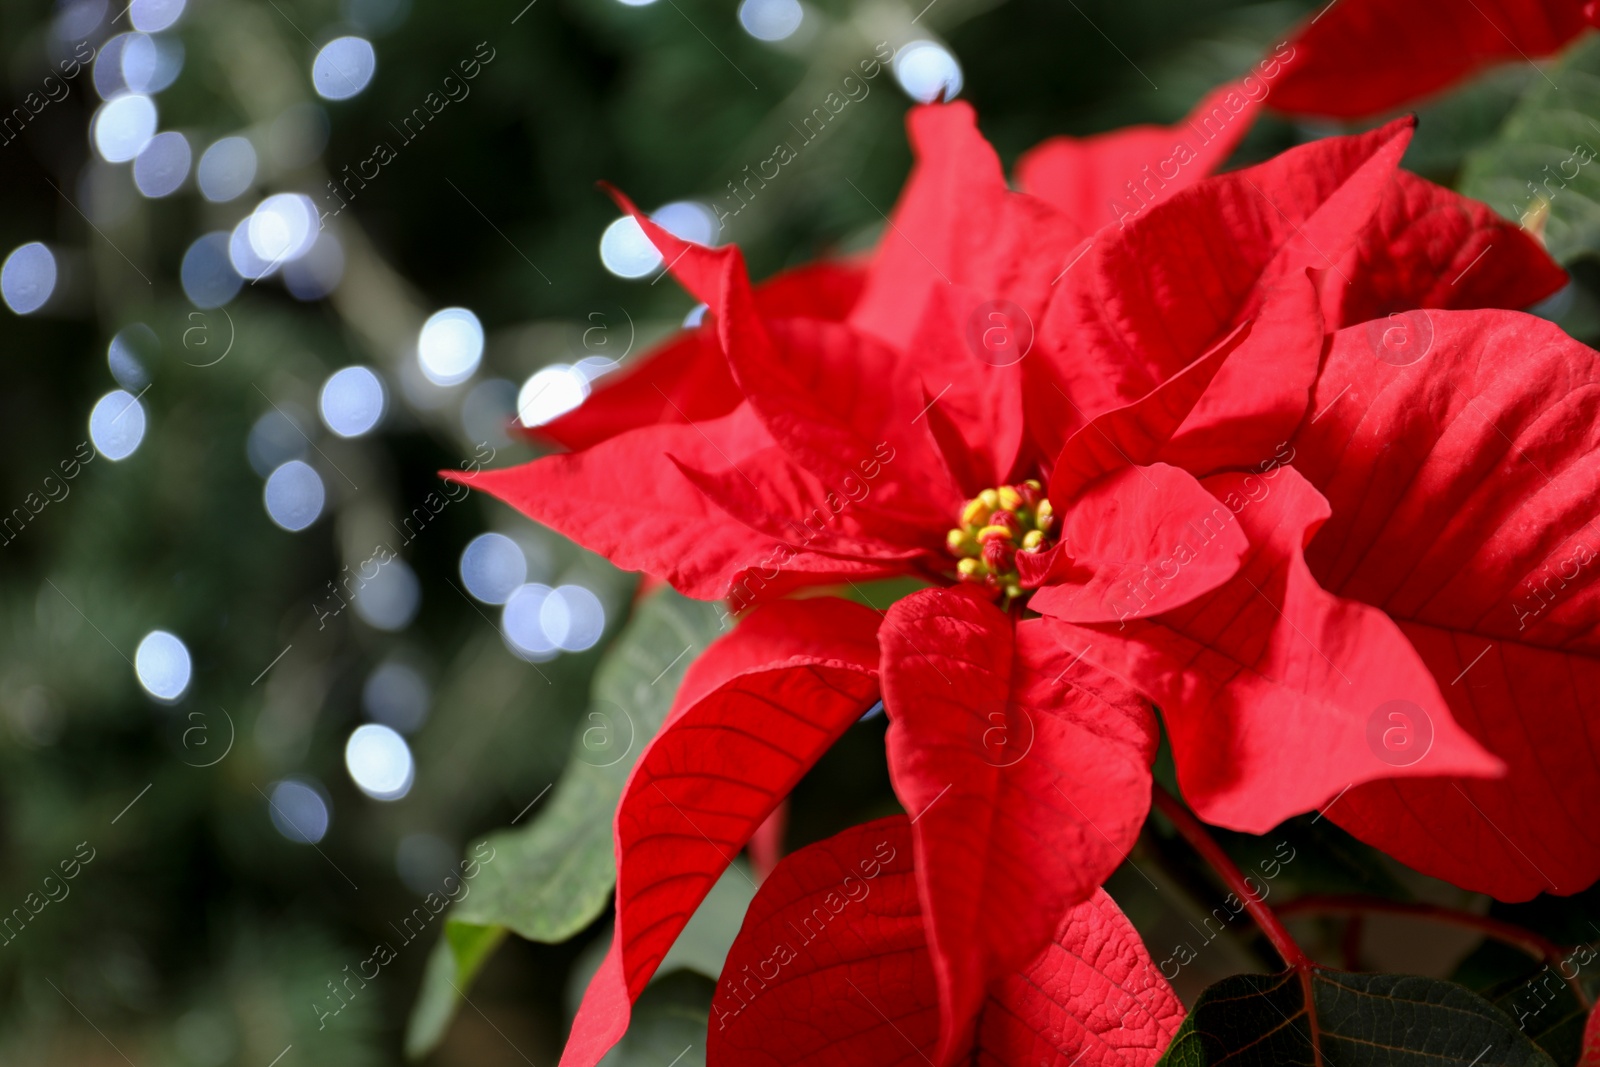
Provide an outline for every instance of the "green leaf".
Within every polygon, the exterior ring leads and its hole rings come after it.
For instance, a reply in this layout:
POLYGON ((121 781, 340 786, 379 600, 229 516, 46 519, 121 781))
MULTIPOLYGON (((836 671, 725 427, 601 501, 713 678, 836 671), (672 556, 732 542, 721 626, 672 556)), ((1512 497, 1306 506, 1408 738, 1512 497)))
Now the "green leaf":
POLYGON ((741 928, 747 911, 756 893, 756 888, 746 863, 736 858, 713 885, 659 965, 658 973, 664 975, 680 968, 691 970, 715 980, 720 976, 728 953, 741 928))
POLYGON ((448 1028, 465 990, 506 934, 504 926, 481 926, 458 922, 446 922, 444 936, 435 944, 427 963, 418 997, 407 1026, 405 1049, 408 1058, 419 1059, 438 1044, 448 1028))
POLYGON ((626 779, 643 748, 660 728, 688 665, 718 633, 718 607, 665 590, 646 601, 604 656, 595 674, 590 707, 573 742, 573 753, 559 783, 525 826, 489 834, 486 842, 495 850, 448 917, 446 936, 432 958, 408 1028, 407 1054, 414 1059, 426 1054, 443 1035, 466 987, 508 928, 526 939, 551 943, 566 940, 592 923, 605 910, 616 877, 611 822, 626 779))
MULTIPOLYGON (((1518 1027, 1561 1067, 1575 1067, 1578 1061, 1588 1012, 1561 976, 1564 972, 1501 942, 1487 938, 1452 972, 1451 979, 1473 989, 1517 1022, 1518 1027)), ((1584 962, 1594 961, 1586 948, 1580 957, 1577 950, 1568 958, 1574 971, 1582 978, 1584 962)))
POLYGON ((1199 998, 1158 1067, 1205 1067, 1226 1062, 1232 1067, 1312 1067, 1319 1062, 1311 1035, 1316 1032, 1322 1067, 1554 1067, 1550 1058, 1523 1035, 1509 1017, 1473 992, 1452 983, 1423 977, 1337 972, 1317 968, 1304 975, 1293 970, 1279 975, 1236 975, 1211 986, 1199 998), (1315 1027, 1306 1008, 1305 984, 1311 985, 1315 1027))
POLYGON ((712 979, 689 971, 679 971, 651 984, 636 1003, 625 1037, 600 1061, 600 1067, 704 1067, 709 1009, 716 985, 712 979))
POLYGON ((1591 116, 1600 115, 1600 39, 1591 39, 1572 49, 1547 76, 1534 79, 1492 142, 1469 155, 1462 175, 1461 190, 1517 221, 1537 203, 1536 196, 1548 201, 1550 212, 1544 235, 1550 253, 1563 264, 1600 253, 1600 158, 1600 125, 1591 116))

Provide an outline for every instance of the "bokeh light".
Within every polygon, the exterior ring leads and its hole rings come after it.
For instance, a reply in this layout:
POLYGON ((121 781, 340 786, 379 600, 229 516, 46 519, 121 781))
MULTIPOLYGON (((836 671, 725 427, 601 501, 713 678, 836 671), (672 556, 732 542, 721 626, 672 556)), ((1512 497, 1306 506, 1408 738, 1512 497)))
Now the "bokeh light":
POLYGON ((897 80, 907 95, 922 103, 953 99, 959 94, 963 85, 962 71, 954 56, 943 45, 927 40, 920 40, 905 45, 896 55, 893 61, 893 70, 897 80))
POLYGON ((128 42, 135 34, 124 33, 110 37, 100 47, 95 57, 92 78, 96 91, 103 100, 108 100, 128 89, 122 65, 123 52, 128 42))
POLYGON ((460 560, 460 574, 467 591, 477 599, 490 605, 503 605, 517 588, 523 585, 527 577, 527 560, 520 546, 510 538, 498 533, 491 532, 478 535, 463 550, 460 560))
POLYGON ((401 735, 387 726, 379 724, 363 724, 352 732, 345 746, 345 765, 354 783, 370 798, 386 801, 398 800, 408 793, 413 783, 415 766, 409 747, 401 735))
POLYGON ((93 121, 93 138, 96 149, 107 162, 115 163, 126 162, 136 157, 156 132, 158 119, 156 106, 148 96, 136 93, 128 93, 112 97, 100 107, 93 121))
POLYGON ((137 93, 153 94, 170 86, 177 78, 183 67, 185 55, 181 42, 175 37, 153 37, 142 32, 125 35, 120 56, 121 81, 126 88, 137 93))
POLYGON ((385 390, 381 379, 370 368, 358 365, 343 368, 328 377, 319 393, 319 409, 324 424, 337 435, 348 438, 361 436, 373 428, 382 417, 385 407, 385 390))
POLYGON ((274 265, 295 259, 309 250, 317 235, 319 219, 316 204, 305 194, 285 193, 270 196, 263 200, 249 217, 247 231, 251 248, 258 257, 274 265))
POLYGON ((741 25, 751 36, 764 41, 777 41, 790 37, 800 27, 804 12, 799 0, 742 0, 738 10, 738 17, 741 25))
POLYGON ((559 586, 544 598, 540 606, 539 623, 545 637, 552 645, 564 651, 575 652, 587 650, 595 645, 604 631, 605 612, 598 598, 587 588, 571 584, 559 586))
MULTIPOLYGON (((374 628, 390 632, 404 629, 415 617, 420 605, 420 584, 413 570, 402 560, 393 558, 376 565, 376 574, 369 579, 367 575, 375 561, 364 562, 360 567, 359 583, 354 594, 354 607, 357 615, 374 628)), ((351 567, 353 573, 359 568, 351 567)))
POLYGON ((374 47, 363 38, 355 36, 343 36, 330 41, 319 50, 312 65, 312 84, 319 96, 329 100, 344 100, 359 94, 367 85, 375 74, 376 60, 374 47))
POLYGON ((279 263, 258 255, 250 238, 250 230, 255 215, 250 215, 240 220, 228 237, 228 260, 234 271, 242 278, 257 281, 277 270, 279 263))
POLYGON ((19 315, 32 313, 45 305, 54 291, 58 276, 57 262, 54 255, 43 243, 31 242, 20 246, 9 254, 0 269, 0 296, 11 310, 19 315))
POLYGON ((133 171, 134 182, 142 195, 151 198, 160 198, 170 195, 181 187, 189 172, 192 156, 188 142, 182 133, 167 131, 154 136, 134 160, 133 171))
POLYGON ((224 230, 204 235, 191 244, 184 256, 180 270, 180 280, 186 296, 198 308, 207 309, 219 307, 231 301, 237 294, 243 283, 243 277, 232 265, 229 254, 230 234, 224 230))
MULTIPOLYGON (((602 233, 599 248, 602 265, 613 274, 626 279, 642 278, 654 272, 664 264, 663 258, 635 218, 626 215, 612 221, 602 233)), ((676 201, 663 206, 650 216, 652 221, 681 239, 707 245, 714 245, 720 228, 716 215, 708 206, 696 201, 676 201)))
POLYGON ((540 661, 551 658, 557 653, 557 646, 546 634, 541 621, 542 607, 553 591, 549 586, 530 582, 519 587, 508 597, 502 610, 501 628, 504 641, 513 652, 524 658, 540 661))
POLYGON ((190 685, 192 673, 192 660, 184 642, 172 633, 162 630, 154 630, 145 635, 137 647, 134 659, 135 672, 140 685, 153 697, 164 702, 176 702, 190 685))
POLYGON ((429 317, 420 330, 418 344, 418 357, 421 370, 430 382, 443 386, 455 385, 470 378, 480 363, 484 347, 484 331, 477 317, 466 308, 452 307, 438 311, 429 317))
POLYGON ((61 6, 53 25, 53 31, 59 40, 65 42, 82 41, 101 25, 109 9, 109 0, 74 0, 61 6))
POLYGON ((243 136, 230 136, 217 140, 203 153, 197 168, 197 181, 204 198, 214 202, 228 202, 247 192, 253 184, 258 164, 256 152, 250 141, 243 136))
POLYGON ((651 215, 652 221, 680 239, 710 246, 715 245, 719 227, 717 217, 710 207, 697 201, 676 201, 664 205, 651 215))
POLYGON ((131 22, 136 29, 148 33, 152 33, 167 29, 176 23, 185 9, 185 0, 132 0, 128 13, 131 22))
POLYGON ((100 454, 113 461, 123 460, 134 453, 142 441, 146 431, 146 419, 143 406, 136 397, 121 389, 117 389, 101 397, 91 411, 89 422, 90 440, 100 454))
POLYGON ((599 248, 602 265, 613 274, 626 279, 643 278, 662 266, 663 259, 635 219, 630 216, 622 216, 608 225, 601 237, 599 248))
POLYGON ((143 388, 149 381, 145 363, 159 352, 159 341, 152 329, 143 323, 133 323, 118 332, 112 339, 107 348, 107 363, 113 377, 124 389, 135 390, 143 388))
POLYGON ((277 467, 266 480, 263 492, 263 501, 269 516, 275 524, 290 532, 299 532, 314 523, 321 514, 326 500, 326 492, 321 478, 314 469, 302 460, 290 460, 277 467))
POLYGON ((306 779, 291 778, 276 782, 269 793, 268 808, 271 823, 283 837, 295 843, 314 844, 322 840, 328 829, 331 817, 330 803, 319 786, 306 779))
POLYGON ((579 406, 589 394, 589 379, 574 367, 563 364, 556 364, 539 370, 525 382, 517 396, 517 416, 524 426, 532 427, 544 424, 579 406))

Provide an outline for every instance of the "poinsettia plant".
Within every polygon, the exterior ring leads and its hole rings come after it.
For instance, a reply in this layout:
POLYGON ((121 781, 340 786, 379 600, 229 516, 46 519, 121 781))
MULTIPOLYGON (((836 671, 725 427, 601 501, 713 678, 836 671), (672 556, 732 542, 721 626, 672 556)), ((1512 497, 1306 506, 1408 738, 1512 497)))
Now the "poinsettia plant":
MULTIPOLYGON (((614 933, 577 1010, 562 1065, 591 1067, 614 1046, 690 918, 747 847, 763 873, 708 1007, 707 1063, 1548 1063, 1557 1041, 1460 984, 1329 967, 1293 937, 1285 917, 1407 911, 1532 952, 1580 1012, 1591 997, 1577 950, 1497 918, 1386 897, 1304 894, 1280 908, 1218 841, 1334 823, 1349 850, 1505 903, 1571 897, 1600 878, 1600 597, 1591 566, 1600 482, 1600 355, 1526 309, 1567 283, 1534 232, 1400 166, 1415 125, 1407 116, 1214 176, 1262 107, 1329 115, 1372 114, 1437 90, 1504 52, 1473 24, 1415 47, 1406 69, 1338 83, 1355 56, 1370 64, 1377 6, 1342 0, 1244 79, 1208 95, 1185 124, 1046 142, 1020 159, 1014 189, 965 103, 931 104, 909 116, 915 171, 869 257, 810 265, 753 285, 738 249, 680 241, 615 193, 707 315, 540 432, 564 450, 519 467, 456 477, 684 597, 716 604, 718 635, 698 654, 616 795, 614 933), (1102 888, 1139 848, 1172 854, 1182 841, 1230 917, 1248 912, 1286 971, 1226 979, 1183 1009, 1168 970, 1102 888), (882 755, 900 813, 845 829, 777 861, 786 800, 836 744, 882 706, 882 755)), ((1482 13, 1511 19, 1513 51, 1553 52, 1584 25, 1578 5, 1529 3, 1482 13)))

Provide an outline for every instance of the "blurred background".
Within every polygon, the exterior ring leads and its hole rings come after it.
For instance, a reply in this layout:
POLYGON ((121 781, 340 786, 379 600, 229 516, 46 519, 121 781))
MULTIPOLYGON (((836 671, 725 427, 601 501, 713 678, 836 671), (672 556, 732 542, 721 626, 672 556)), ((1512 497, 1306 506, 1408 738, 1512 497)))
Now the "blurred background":
MULTIPOLYGON (((609 812, 622 776, 694 651, 715 633, 714 613, 666 594, 636 601, 636 580, 504 508, 439 480, 437 471, 508 466, 537 454, 511 427, 548 421, 697 312, 594 182, 611 180, 681 237, 742 244, 757 278, 815 257, 870 248, 907 172, 906 108, 942 94, 970 99, 1007 164, 1041 138, 1179 118, 1205 90, 1248 69, 1311 5, 1200 0, 331 0, 0 0, 0 256, 0 1022, 0 1064, 332 1065, 553 1063, 575 998, 605 943, 609 812), (847 103, 755 196, 742 183, 833 92, 847 103)), ((881 717, 854 730, 800 790, 788 835, 790 848, 893 808, 881 757, 881 717)), ((695 922, 648 1033, 613 1058, 667 1067, 676 1037, 704 1028, 704 998, 743 908, 737 883, 695 922)), ((1446 181, 1502 126, 1533 74, 1504 69, 1427 112, 1409 165, 1446 181)), ((1330 130, 1266 119, 1237 157, 1253 160, 1330 130)), ((1592 333, 1588 291, 1577 286, 1551 312, 1592 333)), ((1238 948, 1212 953, 1185 981, 1252 966, 1238 948)))

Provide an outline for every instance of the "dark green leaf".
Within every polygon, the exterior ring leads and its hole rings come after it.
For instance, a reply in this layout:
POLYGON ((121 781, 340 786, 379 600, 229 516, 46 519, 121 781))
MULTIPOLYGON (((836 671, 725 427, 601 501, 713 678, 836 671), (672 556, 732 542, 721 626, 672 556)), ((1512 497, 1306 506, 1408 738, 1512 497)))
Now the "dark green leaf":
POLYGON ((452 921, 482 925, 504 925, 525 938, 549 942, 563 941, 588 925, 605 908, 615 876, 611 824, 621 790, 638 754, 660 728, 686 667, 716 634, 717 608, 665 590, 644 604, 597 669, 590 709, 580 724, 568 770, 526 826, 493 834, 487 839, 497 852, 494 862, 485 865, 471 892, 452 912, 452 921))
POLYGON ((1481 199, 1511 219, 1519 219, 1542 198, 1550 207, 1544 236, 1551 254, 1564 263, 1600 252, 1600 161, 1595 158, 1600 142, 1600 126, 1591 116, 1600 115, 1600 39, 1592 39, 1570 51, 1548 76, 1534 79, 1493 142, 1468 156, 1460 187, 1468 195, 1481 199))
POLYGON ((1318 1061, 1312 1035, 1316 1032, 1323 1067, 1554 1067, 1551 1059, 1520 1032, 1509 1017, 1473 992, 1449 982, 1420 977, 1340 972, 1317 969, 1304 976, 1295 970, 1277 975, 1240 975, 1223 980, 1204 991, 1160 1062, 1161 1067, 1198 1067, 1226 1063, 1236 1067, 1313 1067, 1318 1061), (1307 1012, 1305 986, 1310 983, 1314 1012, 1307 1012))
POLYGON ((413 1059, 421 1058, 442 1039, 467 987, 504 937, 507 930, 502 926, 482 926, 450 921, 445 925, 445 936, 436 943, 431 953, 422 979, 418 997, 407 1026, 405 1049, 407 1056, 413 1059))
POLYGON ((689 971, 678 971, 659 980, 647 988, 635 1006, 627 1032, 622 1039, 600 1062, 602 1067, 704 1067, 708 1017, 715 984, 712 979, 689 971))
POLYGON ((580 723, 571 759, 559 783, 525 826, 488 836, 494 859, 484 863, 468 894, 450 911, 444 948, 437 949, 408 1028, 407 1053, 414 1057, 425 1054, 442 1036, 467 985, 506 928, 530 940, 559 943, 585 928, 605 909, 616 877, 611 825, 620 794, 637 756, 659 729, 688 665, 718 633, 717 607, 665 590, 645 602, 608 652, 596 672, 590 710, 580 723))

